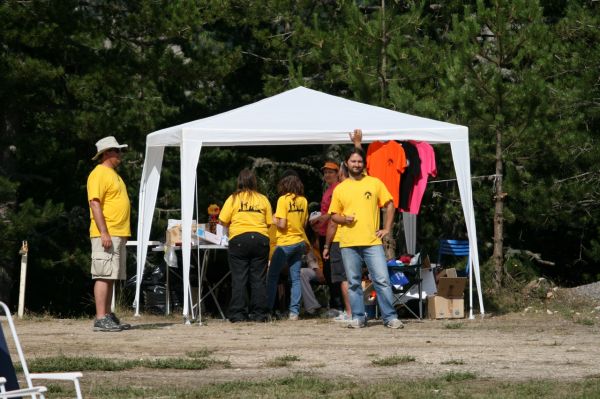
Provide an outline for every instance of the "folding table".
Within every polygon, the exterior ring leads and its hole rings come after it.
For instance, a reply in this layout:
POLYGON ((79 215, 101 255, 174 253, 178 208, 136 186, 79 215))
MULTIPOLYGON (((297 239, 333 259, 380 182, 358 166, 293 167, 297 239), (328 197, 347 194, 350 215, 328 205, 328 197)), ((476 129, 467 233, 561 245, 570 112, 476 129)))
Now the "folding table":
MULTIPOLYGON (((215 291, 224 281, 230 274, 230 270, 227 271, 224 276, 214 283, 209 282, 206 276, 210 256, 218 250, 227 250, 227 247, 215 244, 203 244, 193 245, 192 250, 196 250, 196 267, 198 275, 198 292, 197 301, 195 304, 190 285, 187 294, 190 301, 190 314, 184 315, 184 320, 185 324, 191 324, 191 321, 196 319, 196 313, 198 316, 197 318, 198 324, 203 325, 202 316, 202 303, 210 294, 223 320, 227 319, 220 305, 216 296, 215 291), (203 287, 205 283, 209 291, 203 294, 203 287), (199 254, 202 249, 202 255, 199 254), (197 314, 195 310, 197 307, 197 314)), ((166 314, 170 314, 170 285, 169 272, 167 269, 166 276, 166 314)), ((164 250, 164 245, 159 245, 151 250, 155 252, 160 252, 164 250)), ((181 246, 174 246, 175 250, 180 251, 181 246)))

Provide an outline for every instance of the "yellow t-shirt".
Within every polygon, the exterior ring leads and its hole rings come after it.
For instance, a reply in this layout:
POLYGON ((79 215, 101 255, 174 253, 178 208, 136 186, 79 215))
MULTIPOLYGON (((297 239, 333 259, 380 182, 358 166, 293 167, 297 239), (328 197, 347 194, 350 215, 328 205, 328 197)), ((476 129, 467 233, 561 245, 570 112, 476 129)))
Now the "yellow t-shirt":
POLYGON ((269 260, 271 259, 277 245, 276 236, 277 238, 277 227, 273 224, 272 223, 269 227, 268 232, 270 244, 269 260))
MULTIPOLYGON (((124 237, 131 237, 130 220, 130 202, 128 196, 126 187, 124 182, 114 169, 103 165, 99 164, 93 170, 88 177, 87 184, 87 189, 88 203, 94 199, 99 200, 106 223, 108 231, 111 236, 124 237)), ((97 226, 90 207, 90 237, 100 237, 100 232, 97 226)))
MULTIPOLYGON (((336 231, 332 240, 332 242, 341 242, 341 237, 343 233, 343 230, 345 226, 337 224, 337 226, 336 231)), ((330 223, 334 223, 334 222, 330 220, 330 223)))
POLYGON ((229 225, 229 240, 238 235, 249 232, 255 232, 268 237, 268 228, 272 223, 272 208, 267 198, 262 194, 255 192, 241 192, 236 195, 232 195, 228 197, 223 206, 219 215, 219 219, 224 223, 229 225))
POLYGON ((337 231, 340 231, 340 247, 361 246, 370 246, 383 244, 381 240, 374 235, 379 228, 379 208, 382 207, 393 198, 383 183, 376 177, 365 176, 359 180, 346 179, 335 188, 331 204, 329 210, 329 214, 354 215, 355 221, 350 225, 339 226, 337 231))
POLYGON ((304 241, 308 242, 304 229, 308 216, 308 204, 306 198, 302 196, 297 196, 289 193, 278 198, 275 216, 287 220, 287 225, 285 229, 277 229, 277 245, 280 246, 292 245, 304 241))

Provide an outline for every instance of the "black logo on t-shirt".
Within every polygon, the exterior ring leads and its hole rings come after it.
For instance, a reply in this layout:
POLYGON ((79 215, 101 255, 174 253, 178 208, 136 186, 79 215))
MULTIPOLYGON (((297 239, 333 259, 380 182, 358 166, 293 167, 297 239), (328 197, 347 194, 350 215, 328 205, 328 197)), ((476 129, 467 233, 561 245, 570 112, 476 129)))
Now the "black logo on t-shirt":
POLYGON ((238 212, 249 212, 262 213, 262 211, 260 209, 256 208, 254 204, 250 205, 249 204, 248 202, 241 202, 240 205, 238 212))
POLYGON ((288 213, 300 213, 304 212, 304 208, 301 207, 296 204, 295 200, 294 200, 290 202, 289 205, 288 213))
POLYGON ((368 200, 369 199, 371 198, 372 194, 370 191, 366 191, 364 194, 364 198, 368 200))

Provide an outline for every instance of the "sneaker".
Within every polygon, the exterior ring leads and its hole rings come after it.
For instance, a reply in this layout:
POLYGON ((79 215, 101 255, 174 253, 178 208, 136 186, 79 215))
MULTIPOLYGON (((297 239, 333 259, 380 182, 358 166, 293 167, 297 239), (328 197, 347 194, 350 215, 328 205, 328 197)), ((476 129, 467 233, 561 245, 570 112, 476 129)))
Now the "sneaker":
POLYGON ((110 312, 107 316, 111 318, 113 322, 117 323, 116 324, 121 326, 123 330, 127 330, 131 328, 131 324, 125 323, 121 323, 119 319, 116 315, 117 314, 110 312))
POLYGON ((101 319, 95 319, 93 327, 93 331, 108 332, 118 332, 123 330, 122 326, 116 323, 107 315, 101 319))
POLYGON ((299 315, 294 313, 290 313, 288 317, 288 320, 292 321, 296 321, 299 320, 299 315))
POLYGON ((398 319, 393 319, 384 324, 386 327, 394 329, 402 329, 404 326, 402 322, 398 319))
POLYGON ((362 321, 358 319, 351 319, 346 325, 347 328, 352 328, 357 329, 366 327, 366 321, 362 321))
POLYGON ((344 322, 346 323, 352 320, 352 319, 351 315, 348 315, 346 311, 344 311, 332 319, 335 322, 344 322))
POLYGON ((341 313, 339 310, 331 308, 326 311, 325 316, 328 318, 333 318, 337 316, 341 313))

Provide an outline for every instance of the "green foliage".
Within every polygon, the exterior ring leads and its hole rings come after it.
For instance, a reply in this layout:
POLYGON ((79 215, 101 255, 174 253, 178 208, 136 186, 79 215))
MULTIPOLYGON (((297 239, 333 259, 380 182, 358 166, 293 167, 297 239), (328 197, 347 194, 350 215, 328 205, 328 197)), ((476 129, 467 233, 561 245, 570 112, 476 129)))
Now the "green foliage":
POLYGON ((385 366, 383 367, 394 366, 400 364, 410 363, 415 361, 415 356, 403 355, 402 356, 396 355, 385 357, 386 358, 376 359, 372 360, 371 363, 376 366, 385 366))
POLYGON ((431 379, 405 379, 400 385, 396 379, 383 381, 355 383, 344 380, 326 380, 300 374, 288 378, 272 379, 261 381, 238 381, 208 384, 196 387, 166 386, 150 389, 141 387, 105 385, 98 384, 92 388, 90 394, 96 397, 110 398, 153 397, 192 398, 228 398, 232 397, 291 398, 320 397, 334 398, 343 397, 361 398, 384 397, 408 397, 418 399, 437 397, 461 397, 527 399, 532 398, 597 397, 600 392, 600 380, 594 376, 578 381, 535 380, 515 382, 502 382, 473 378, 472 373, 453 373, 449 381, 443 378, 431 379))
POLYGON ((269 360, 265 363, 266 367, 275 368, 286 367, 290 366, 290 363, 300 361, 300 358, 296 355, 283 355, 270 360, 269 360))
POLYGON ((452 382, 470 380, 475 379, 477 378, 476 374, 475 374, 471 372, 449 372, 442 376, 443 379, 448 382, 452 382))
POLYGON ((38 358, 28 362, 30 372, 100 371, 120 371, 140 367, 159 369, 203 370, 209 368, 230 368, 230 362, 213 359, 209 357, 173 358, 144 359, 134 360, 119 360, 106 358, 88 357, 76 357, 56 356, 58 357, 38 358))

